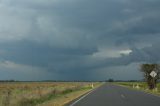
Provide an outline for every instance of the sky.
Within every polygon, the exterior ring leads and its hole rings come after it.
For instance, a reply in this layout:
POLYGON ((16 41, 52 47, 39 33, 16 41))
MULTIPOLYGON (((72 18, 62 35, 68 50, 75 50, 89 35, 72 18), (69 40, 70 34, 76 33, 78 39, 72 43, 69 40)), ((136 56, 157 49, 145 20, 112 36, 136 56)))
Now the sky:
POLYGON ((143 79, 143 75, 139 71, 141 63, 160 63, 160 11, 160 0, 0 0, 0 80, 14 79, 15 80, 106 80, 110 78, 118 80, 139 80, 143 79))

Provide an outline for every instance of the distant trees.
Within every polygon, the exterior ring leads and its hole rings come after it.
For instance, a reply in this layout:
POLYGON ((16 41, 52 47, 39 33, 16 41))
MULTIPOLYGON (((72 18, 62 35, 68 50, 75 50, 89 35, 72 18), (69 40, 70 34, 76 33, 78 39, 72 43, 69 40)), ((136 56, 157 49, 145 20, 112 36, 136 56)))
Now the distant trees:
POLYGON ((160 77, 160 65, 158 64, 142 64, 141 67, 140 71, 144 73, 144 77, 147 82, 147 83, 149 87, 149 89, 154 89, 156 86, 156 84, 158 80, 160 77), (153 71, 157 73, 158 74, 154 77, 153 77, 149 74, 153 71))
POLYGON ((110 79, 112 78, 108 79, 108 82, 114 82, 114 79, 110 79))
POLYGON ((0 80, 0 82, 17 82, 19 81, 11 80, 0 80))

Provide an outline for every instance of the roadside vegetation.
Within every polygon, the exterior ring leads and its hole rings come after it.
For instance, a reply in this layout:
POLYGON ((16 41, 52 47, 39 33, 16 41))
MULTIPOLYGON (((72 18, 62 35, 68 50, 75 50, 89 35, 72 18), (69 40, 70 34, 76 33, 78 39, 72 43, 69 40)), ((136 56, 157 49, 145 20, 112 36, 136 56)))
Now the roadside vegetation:
POLYGON ((157 82, 158 84, 158 79, 160 79, 160 64, 143 64, 140 66, 140 70, 143 74, 144 78, 148 85, 148 88, 151 90, 155 89, 156 87, 157 82))
POLYGON ((145 82, 114 82, 114 84, 116 84, 126 87, 133 89, 139 90, 154 94, 159 95, 160 95, 160 83, 158 83, 155 89, 149 89, 148 84, 145 82))
MULTIPOLYGON (((101 83, 92 83, 94 84, 87 82, 12 82, 14 83, 8 82, 9 83, 4 82, 2 83, 0 83, 0 106, 39 106, 42 104, 50 102, 48 101, 54 101, 54 102, 52 102, 52 106, 61 106, 64 105, 63 101, 60 103, 56 105, 53 105, 55 101, 55 103, 57 103, 58 98, 62 98, 64 99, 60 99, 65 101, 64 96, 66 99, 67 97, 67 102, 66 101, 64 102, 66 103, 74 99, 82 94, 87 92, 93 88, 93 85, 97 86, 98 85, 101 83), (70 96, 72 96, 72 99, 70 99, 70 96), (76 94, 77 92, 77 95, 73 95, 76 94)), ((47 105, 48 104, 44 105, 47 106, 47 105)))
POLYGON ((114 83, 116 84, 127 87, 134 89, 140 90, 143 91, 154 94, 159 95, 160 95, 160 83, 158 83, 158 81, 160 78, 160 64, 143 64, 141 65, 140 66, 140 70, 143 74, 145 81, 146 82, 118 82, 114 83))

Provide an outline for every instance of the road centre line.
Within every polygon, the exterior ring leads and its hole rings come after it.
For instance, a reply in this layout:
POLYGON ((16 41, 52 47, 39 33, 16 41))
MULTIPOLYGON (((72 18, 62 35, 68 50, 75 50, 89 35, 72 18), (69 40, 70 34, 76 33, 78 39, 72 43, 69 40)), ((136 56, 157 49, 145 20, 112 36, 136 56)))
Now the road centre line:
POLYGON ((122 98, 126 98, 125 97, 122 93, 121 96, 122 98))

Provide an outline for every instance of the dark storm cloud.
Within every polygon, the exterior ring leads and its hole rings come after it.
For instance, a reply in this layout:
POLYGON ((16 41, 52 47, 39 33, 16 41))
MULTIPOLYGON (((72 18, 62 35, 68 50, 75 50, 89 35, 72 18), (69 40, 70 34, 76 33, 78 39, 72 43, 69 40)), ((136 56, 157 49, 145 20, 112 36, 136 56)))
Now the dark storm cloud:
POLYGON ((46 66, 51 62, 60 62, 67 61, 75 59, 80 59, 78 58, 83 57, 93 54, 91 53, 97 52, 97 49, 95 48, 87 48, 83 47, 75 48, 56 48, 46 45, 39 44, 29 41, 25 41, 24 39, 24 41, 8 43, 1 43, 0 48, 2 49, 0 50, 5 50, 5 53, 0 54, 2 60, 10 60, 15 61, 19 63, 34 65, 46 66))
POLYGON ((160 6, 160 1, 158 0, 103 0, 49 0, 1 0, 0 3, 0 53, 0 66, 6 70, 13 66, 18 70, 21 70, 23 66, 26 70, 30 70, 32 66, 36 73, 40 68, 42 73, 48 74, 50 71, 55 78, 49 77, 45 77, 51 79, 89 79, 93 77, 92 74, 100 69, 105 68, 107 69, 113 67, 121 67, 128 66, 132 68, 130 64, 134 63, 149 62, 159 62, 160 58, 158 54, 160 51, 159 47, 160 35, 160 12, 159 14, 160 6))

